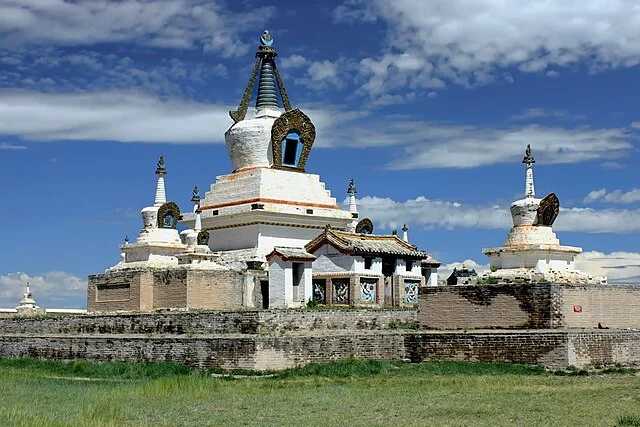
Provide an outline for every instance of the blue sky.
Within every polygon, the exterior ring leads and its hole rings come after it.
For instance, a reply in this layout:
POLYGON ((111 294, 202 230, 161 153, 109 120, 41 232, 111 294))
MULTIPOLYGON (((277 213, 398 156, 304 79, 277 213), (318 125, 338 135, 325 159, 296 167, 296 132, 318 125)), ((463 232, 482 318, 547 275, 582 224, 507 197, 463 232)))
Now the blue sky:
POLYGON ((584 247, 579 266, 596 274, 608 274, 613 281, 637 282, 640 277, 640 185, 638 141, 639 132, 640 6, 634 1, 591 0, 554 2, 535 0, 452 0, 442 3, 416 0, 374 1, 279 2, 174 0, 71 1, 0 0, 0 234, 4 248, 0 261, 0 306, 13 307, 29 279, 42 306, 83 307, 87 274, 100 272, 119 261, 118 245, 127 234, 134 239, 141 227, 139 209, 153 202, 155 160, 162 154, 167 160, 167 196, 187 210, 194 184, 205 190, 219 175, 231 172, 222 134, 231 123, 227 111, 237 106, 250 73, 260 33, 267 27, 274 36, 281 73, 292 103, 305 111, 316 124, 319 133, 306 170, 319 174, 338 201, 344 201, 349 178, 356 178, 361 214, 373 218, 377 232, 387 233, 407 222, 411 241, 451 268, 463 261, 482 270, 487 261, 480 249, 502 245, 511 224, 507 206, 524 193, 523 151, 528 143, 533 147, 537 196, 556 192, 563 208, 554 228, 563 244, 584 247))

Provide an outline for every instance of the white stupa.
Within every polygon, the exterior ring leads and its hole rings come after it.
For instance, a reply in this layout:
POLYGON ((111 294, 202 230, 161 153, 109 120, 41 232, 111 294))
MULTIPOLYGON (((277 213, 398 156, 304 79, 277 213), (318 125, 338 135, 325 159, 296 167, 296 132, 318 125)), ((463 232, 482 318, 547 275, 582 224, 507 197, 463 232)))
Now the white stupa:
MULTIPOLYGON (((106 271, 115 271, 123 269, 152 267, 157 268, 178 266, 180 264, 190 264, 213 260, 216 256, 212 254, 207 245, 200 244, 199 240, 206 240, 206 233, 200 234, 201 228, 196 220, 196 229, 188 229, 179 234, 176 228, 180 215, 180 210, 174 202, 167 202, 164 177, 167 173, 164 159, 161 155, 156 168, 157 181, 154 204, 141 210, 143 226, 135 242, 130 244, 127 237, 124 244, 120 246, 121 252, 121 261, 106 271)), ((194 209, 197 213, 199 220, 199 211, 194 209)), ((198 265, 205 268, 207 265, 198 265)), ((194 191, 194 199, 197 191, 194 191)))
POLYGON ((22 299, 19 301, 19 305, 15 308, 17 313, 20 315, 24 315, 26 316, 43 314, 46 312, 45 309, 40 308, 37 304, 30 289, 29 283, 27 284, 25 292, 22 299))
POLYGON ((543 280, 551 282, 574 283, 606 283, 606 278, 590 276, 576 269, 574 263, 575 256, 583 251, 580 247, 562 246, 551 227, 559 212, 559 200, 553 192, 542 199, 536 199, 533 174, 533 164, 535 160, 532 155, 530 146, 528 145, 523 162, 526 166, 525 197, 512 203, 510 209, 514 225, 511 229, 503 247, 483 249, 483 253, 489 257, 492 272, 484 275, 506 281, 538 281, 543 280))
MULTIPOLYGON (((235 123, 225 132, 226 144, 233 168, 233 173, 216 177, 216 181, 205 194, 200 206, 202 229, 209 232, 209 246, 212 251, 226 251, 223 256, 229 257, 229 251, 234 251, 247 259, 261 260, 277 246, 302 247, 321 232, 327 224, 336 229, 345 230, 354 225, 353 212, 341 209, 318 175, 306 173, 305 168, 315 137, 315 126, 302 111, 292 108, 275 64, 276 53, 271 36, 266 30, 262 36, 253 71, 238 110, 229 113, 235 123), (255 116, 245 119, 256 76, 258 81, 255 116)), ((185 213, 182 221, 190 228, 196 228, 196 213, 185 213)))

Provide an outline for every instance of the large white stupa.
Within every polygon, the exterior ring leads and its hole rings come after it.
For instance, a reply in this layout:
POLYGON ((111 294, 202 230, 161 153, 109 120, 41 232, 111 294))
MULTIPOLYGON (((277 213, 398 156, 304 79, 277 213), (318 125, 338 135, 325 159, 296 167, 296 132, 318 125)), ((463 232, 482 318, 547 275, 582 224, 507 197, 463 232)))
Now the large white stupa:
MULTIPOLYGON (((209 235, 209 246, 212 251, 225 251, 222 257, 229 257, 231 251, 246 259, 261 260, 277 246, 302 247, 328 225, 339 230, 348 230, 358 213, 342 210, 318 175, 306 173, 305 168, 316 134, 315 127, 308 116, 298 109, 292 108, 275 64, 276 53, 271 36, 266 30, 261 37, 261 44, 257 52, 255 65, 238 110, 229 113, 235 123, 225 133, 226 144, 233 168, 233 173, 216 177, 200 204, 202 227, 209 235), (245 118, 257 76, 258 84, 254 116, 245 118)), ((195 227, 196 213, 184 213, 182 222, 191 228, 195 227)))
POLYGON ((488 276, 499 280, 510 281, 542 281, 572 283, 606 283, 606 278, 591 276, 576 269, 574 263, 575 256, 583 251, 580 247, 562 246, 551 227, 559 213, 559 200, 553 192, 542 199, 535 198, 533 171, 534 158, 528 144, 523 162, 526 166, 525 189, 525 197, 512 203, 510 208, 513 224, 503 247, 489 248, 483 249, 483 253, 489 257, 491 270, 488 276))

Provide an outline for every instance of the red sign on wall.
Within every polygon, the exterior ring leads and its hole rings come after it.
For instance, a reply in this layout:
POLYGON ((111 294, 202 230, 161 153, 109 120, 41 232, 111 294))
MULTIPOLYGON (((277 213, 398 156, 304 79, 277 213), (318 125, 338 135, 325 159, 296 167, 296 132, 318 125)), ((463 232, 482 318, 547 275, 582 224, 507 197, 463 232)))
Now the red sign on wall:
POLYGON ((581 313, 583 311, 583 307, 580 305, 574 305, 573 308, 573 312, 577 313, 581 313))

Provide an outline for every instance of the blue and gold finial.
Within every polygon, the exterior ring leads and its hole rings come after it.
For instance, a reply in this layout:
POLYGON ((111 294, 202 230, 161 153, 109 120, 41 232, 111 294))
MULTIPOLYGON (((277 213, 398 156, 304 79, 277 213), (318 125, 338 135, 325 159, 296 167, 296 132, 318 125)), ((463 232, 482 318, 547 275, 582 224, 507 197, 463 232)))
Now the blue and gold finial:
POLYGON ((269 30, 265 30, 261 36, 260 39, 261 44, 265 46, 272 46, 273 42, 273 39, 270 34, 269 30))

